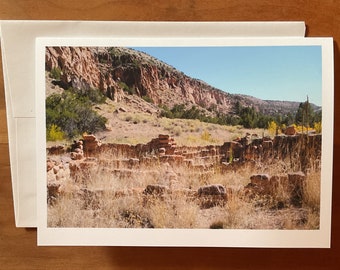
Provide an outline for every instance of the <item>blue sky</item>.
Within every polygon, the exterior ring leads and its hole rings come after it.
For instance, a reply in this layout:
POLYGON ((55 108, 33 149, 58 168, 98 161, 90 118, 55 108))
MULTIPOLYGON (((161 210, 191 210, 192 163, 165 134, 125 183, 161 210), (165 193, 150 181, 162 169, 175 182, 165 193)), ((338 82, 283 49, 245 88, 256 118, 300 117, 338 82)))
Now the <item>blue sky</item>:
POLYGON ((215 87, 230 93, 234 93, 250 95, 263 99, 270 100, 305 101, 308 94, 309 101, 317 105, 321 105, 322 74, 321 65, 321 46, 249 46, 247 47, 136 47, 134 49, 145 52, 171 65, 189 76, 202 80, 215 87))

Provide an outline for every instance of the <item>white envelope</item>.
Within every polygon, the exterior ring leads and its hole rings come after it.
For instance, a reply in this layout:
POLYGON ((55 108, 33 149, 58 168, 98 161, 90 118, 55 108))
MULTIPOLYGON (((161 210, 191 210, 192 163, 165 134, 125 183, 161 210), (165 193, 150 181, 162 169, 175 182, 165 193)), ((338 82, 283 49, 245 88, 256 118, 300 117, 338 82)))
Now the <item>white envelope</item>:
POLYGON ((117 37, 121 38, 158 37, 195 37, 199 38, 238 37, 304 37, 305 31, 305 22, 166 22, 106 22, 72 21, 1 21, 1 41, 5 91, 7 111, 7 119, 11 169, 16 227, 37 227, 36 204, 36 158, 35 151, 36 147, 35 106, 35 41, 37 37, 80 37, 107 38, 117 37))

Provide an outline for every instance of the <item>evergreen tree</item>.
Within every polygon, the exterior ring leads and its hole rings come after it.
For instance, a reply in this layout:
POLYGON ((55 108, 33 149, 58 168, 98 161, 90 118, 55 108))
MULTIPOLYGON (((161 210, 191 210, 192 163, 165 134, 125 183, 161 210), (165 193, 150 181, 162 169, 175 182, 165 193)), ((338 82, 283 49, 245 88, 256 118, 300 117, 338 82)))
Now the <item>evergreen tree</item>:
POLYGON ((299 125, 305 126, 309 126, 309 127, 313 126, 314 122, 314 111, 309 102, 308 98, 307 96, 307 100, 304 102, 299 104, 299 107, 297 112, 295 116, 295 123, 299 125))

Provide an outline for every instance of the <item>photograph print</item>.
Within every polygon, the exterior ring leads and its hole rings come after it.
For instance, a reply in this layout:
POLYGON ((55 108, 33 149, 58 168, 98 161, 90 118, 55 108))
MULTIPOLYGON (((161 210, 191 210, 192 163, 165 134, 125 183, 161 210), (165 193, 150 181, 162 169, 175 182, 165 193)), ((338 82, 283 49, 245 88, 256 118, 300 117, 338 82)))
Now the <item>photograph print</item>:
POLYGON ((131 47, 45 46, 45 83, 47 222, 47 228, 94 228, 167 229, 320 230, 322 132, 322 47, 318 45, 286 46, 251 46, 131 47))

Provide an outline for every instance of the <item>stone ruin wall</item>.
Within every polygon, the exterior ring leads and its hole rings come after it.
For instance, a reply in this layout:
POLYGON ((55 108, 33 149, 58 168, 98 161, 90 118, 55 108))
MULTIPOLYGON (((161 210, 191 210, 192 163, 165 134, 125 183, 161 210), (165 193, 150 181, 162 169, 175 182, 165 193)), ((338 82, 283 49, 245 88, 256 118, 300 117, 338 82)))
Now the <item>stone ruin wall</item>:
MULTIPOLYGON (((146 144, 139 144, 134 146, 126 144, 102 144, 94 135, 87 135, 80 141, 74 142, 71 148, 70 157, 73 161, 69 162, 69 174, 75 182, 80 182, 78 178, 92 168, 98 166, 96 156, 106 152, 113 159, 106 162, 116 162, 115 169, 111 173, 132 173, 132 170, 121 169, 119 164, 123 163, 132 167, 139 164, 157 160, 174 164, 185 164, 200 171, 205 171, 216 164, 229 165, 234 163, 241 164, 245 161, 253 161, 257 159, 264 161, 272 159, 289 160, 291 164, 298 162, 300 167, 291 168, 293 172, 287 175, 271 176, 264 174, 255 174, 250 177, 251 182, 243 190, 245 195, 250 198, 256 195, 274 195, 278 186, 283 186, 289 195, 289 203, 300 208, 303 197, 303 189, 306 176, 307 162, 311 159, 316 161, 321 159, 321 134, 313 135, 300 134, 292 136, 277 136, 273 139, 267 138, 250 138, 249 136, 217 146, 212 145, 195 147, 177 146, 173 138, 167 135, 160 135, 146 144), (123 159, 113 160, 118 157, 123 159)), ((62 191, 63 187, 63 182, 67 177, 67 169, 60 161, 57 165, 55 160, 48 158, 47 167, 48 183, 47 187, 49 203, 53 203, 62 191)), ((225 203, 229 189, 219 185, 212 185, 199 188, 194 194, 200 201, 202 208, 208 208, 225 203)), ((168 187, 160 185, 146 186, 143 194, 148 195, 162 194, 168 192, 168 187)), ((50 155, 65 153, 65 149, 58 146, 47 149, 50 155)), ((93 192, 84 187, 85 192, 93 192)), ((282 208, 286 202, 282 202, 282 208)))
POLYGON ((308 162, 313 161, 317 166, 321 166, 320 162, 321 158, 321 144, 322 138, 321 134, 298 134, 291 136, 275 136, 273 139, 269 138, 257 138, 253 139, 248 136, 230 142, 226 142, 222 145, 213 145, 192 147, 186 146, 177 146, 174 139, 168 135, 161 135, 157 138, 152 139, 149 143, 133 145, 125 144, 98 144, 95 148, 91 142, 91 145, 84 140, 84 152, 85 156, 89 156, 98 155, 99 153, 108 152, 114 153, 119 156, 133 158, 146 158, 152 156, 158 157, 162 160, 185 162, 189 162, 194 160, 203 162, 211 162, 228 163, 250 161, 258 160, 264 162, 267 160, 275 159, 284 160, 301 165, 301 170, 305 170, 308 162))
MULTIPOLYGON (((160 135, 156 138, 152 139, 149 143, 133 145, 125 144, 101 143, 94 135, 86 135, 82 140, 75 142, 71 147, 71 158, 75 160, 80 160, 86 157, 93 157, 98 156, 103 153, 107 153, 113 157, 132 158, 140 159, 142 161, 152 157, 158 158, 162 161, 170 161, 187 162, 188 164, 199 163, 222 163, 226 164, 235 163, 241 163, 247 161, 258 161, 265 162, 275 159, 285 161, 296 166, 295 170, 300 170, 305 171, 311 166, 315 166, 314 169, 319 169, 321 165, 321 150, 322 134, 298 134, 291 136, 280 135, 273 138, 254 138, 247 136, 219 145, 198 146, 194 147, 184 146, 177 146, 174 138, 168 135, 160 135)), ((49 154, 60 154, 67 150, 60 146, 55 146, 47 149, 49 154)))

